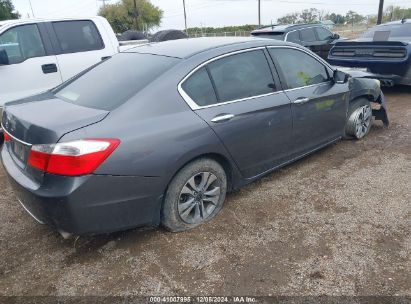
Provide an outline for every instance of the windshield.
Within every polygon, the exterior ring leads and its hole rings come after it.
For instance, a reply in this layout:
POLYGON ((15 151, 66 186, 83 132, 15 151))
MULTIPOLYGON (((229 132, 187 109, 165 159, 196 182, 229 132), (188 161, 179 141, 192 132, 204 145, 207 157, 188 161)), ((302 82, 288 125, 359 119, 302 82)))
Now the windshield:
POLYGON ((362 35, 362 38, 372 38, 377 37, 379 33, 384 33, 386 31, 388 39, 390 37, 411 37, 411 24, 391 24, 393 25, 379 26, 375 27, 366 32, 362 35))
POLYGON ((83 106, 110 111, 114 109, 126 101, 145 87, 163 73, 177 63, 180 59, 168 57, 148 54, 128 53, 120 53, 112 58, 103 62, 79 77, 65 83, 54 90, 55 96, 68 102, 83 106))

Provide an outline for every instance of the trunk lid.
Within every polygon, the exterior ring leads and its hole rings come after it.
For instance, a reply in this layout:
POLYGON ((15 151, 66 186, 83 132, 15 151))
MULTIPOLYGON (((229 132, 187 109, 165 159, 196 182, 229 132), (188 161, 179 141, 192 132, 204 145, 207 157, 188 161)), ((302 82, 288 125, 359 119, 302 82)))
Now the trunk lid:
POLYGON ((41 144, 50 144, 57 143, 60 138, 65 134, 103 120, 109 112, 104 110, 89 108, 66 102, 56 98, 52 93, 46 93, 6 104, 3 112, 2 123, 4 130, 10 137, 10 141, 6 143, 6 147, 14 160, 19 167, 25 171, 30 172, 30 168, 26 168, 29 153, 32 145, 41 144))
POLYGON ((7 133, 19 140, 31 144, 46 144, 55 143, 65 134, 72 131, 100 121, 106 117, 109 112, 105 110, 90 108, 77 105, 56 98, 51 92, 12 102, 7 104, 3 112, 2 124, 7 133))

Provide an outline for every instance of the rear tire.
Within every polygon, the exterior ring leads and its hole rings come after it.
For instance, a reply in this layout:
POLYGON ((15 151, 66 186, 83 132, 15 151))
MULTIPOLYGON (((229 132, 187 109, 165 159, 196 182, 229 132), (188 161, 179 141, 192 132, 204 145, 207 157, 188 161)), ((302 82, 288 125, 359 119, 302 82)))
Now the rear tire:
POLYGON ((346 139, 356 139, 358 140, 364 138, 369 132, 371 128, 373 119, 372 116, 372 111, 370 103, 367 99, 361 98, 351 103, 349 109, 347 117, 348 117, 347 121, 346 121, 344 137, 346 139))
POLYGON ((227 179, 225 171, 220 164, 211 159, 205 158, 201 158, 190 163, 183 167, 172 180, 166 192, 161 215, 161 221, 163 226, 170 231, 175 232, 190 230, 212 219, 221 209, 226 196, 227 186, 227 179))

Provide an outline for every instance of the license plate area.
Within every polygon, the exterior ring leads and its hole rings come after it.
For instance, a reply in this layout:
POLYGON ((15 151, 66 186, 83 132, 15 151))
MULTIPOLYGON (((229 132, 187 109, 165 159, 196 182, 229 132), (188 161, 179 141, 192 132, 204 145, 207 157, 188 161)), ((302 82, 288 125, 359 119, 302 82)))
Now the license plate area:
POLYGON ((27 146, 13 139, 11 139, 10 142, 10 147, 9 149, 14 157, 16 159, 20 162, 25 166, 27 162, 29 150, 30 148, 27 146))

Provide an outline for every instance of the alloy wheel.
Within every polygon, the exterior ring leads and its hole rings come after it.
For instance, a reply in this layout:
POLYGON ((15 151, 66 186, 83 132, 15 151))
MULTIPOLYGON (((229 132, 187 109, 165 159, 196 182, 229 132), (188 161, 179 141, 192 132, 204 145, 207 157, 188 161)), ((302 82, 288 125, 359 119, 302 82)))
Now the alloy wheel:
POLYGON ((355 123, 355 135, 358 139, 362 138, 368 133, 371 126, 372 115, 372 111, 370 106, 369 105, 365 105, 356 110, 355 114, 356 118, 355 123))
POLYGON ((212 172, 200 172, 189 179, 181 190, 178 203, 178 211, 179 215, 183 221, 189 224, 198 224, 205 221, 213 212, 216 208, 220 199, 220 194, 221 190, 218 178, 212 172))

